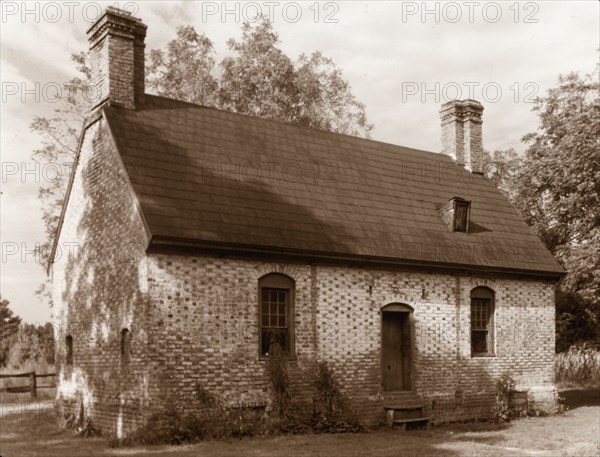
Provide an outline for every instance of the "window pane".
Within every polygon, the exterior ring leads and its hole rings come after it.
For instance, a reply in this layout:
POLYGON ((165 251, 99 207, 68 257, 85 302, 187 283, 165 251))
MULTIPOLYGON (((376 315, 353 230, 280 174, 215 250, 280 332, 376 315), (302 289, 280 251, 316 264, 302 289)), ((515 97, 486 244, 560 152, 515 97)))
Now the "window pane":
POLYGON ((486 299, 477 299, 473 298, 471 305, 471 328, 474 330, 488 330, 489 318, 490 316, 489 309, 491 306, 490 301, 486 299))
POLYGON ((487 341, 488 331, 472 331, 472 352, 477 353, 484 353, 488 352, 487 347, 487 341))
POLYGON ((454 231, 459 232, 466 232, 467 226, 468 204, 464 203, 455 202, 455 212, 454 227, 454 231))
POLYGON ((264 329, 263 329, 261 333, 261 354, 264 355, 268 353, 269 343, 268 331, 264 329))
POLYGON ((278 343, 285 352, 289 351, 290 337, 287 327, 288 323, 289 305, 289 290, 273 288, 261 288, 261 302, 260 306, 261 312, 260 327, 260 349, 262 355, 268 354, 271 343, 278 343))

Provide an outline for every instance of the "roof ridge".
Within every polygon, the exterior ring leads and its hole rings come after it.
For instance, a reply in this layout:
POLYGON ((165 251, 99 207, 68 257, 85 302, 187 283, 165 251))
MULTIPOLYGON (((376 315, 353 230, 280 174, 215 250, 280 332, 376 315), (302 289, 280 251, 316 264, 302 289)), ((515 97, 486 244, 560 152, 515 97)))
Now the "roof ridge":
POLYGON ((160 95, 146 93, 145 97, 158 98, 167 101, 179 103, 187 105, 191 107, 206 109, 225 113, 230 115, 243 117, 273 123, 279 125, 284 125, 299 129, 319 132, 328 135, 345 137, 354 140, 358 140, 362 142, 374 143, 397 148, 398 147, 409 150, 413 152, 420 153, 440 155, 446 155, 442 153, 415 148, 373 139, 320 129, 315 127, 306 126, 257 116, 249 114, 236 112, 200 104, 177 99, 160 95))

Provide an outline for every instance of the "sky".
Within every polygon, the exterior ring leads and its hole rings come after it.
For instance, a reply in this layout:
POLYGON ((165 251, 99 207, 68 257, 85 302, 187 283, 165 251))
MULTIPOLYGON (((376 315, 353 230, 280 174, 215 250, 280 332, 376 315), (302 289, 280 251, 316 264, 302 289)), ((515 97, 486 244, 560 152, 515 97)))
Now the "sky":
POLYGON ((162 48, 175 36, 177 26, 190 24, 214 42, 217 61, 228 54, 227 38, 240 38, 242 21, 253 21, 258 12, 269 16, 280 39, 280 47, 291 59, 318 50, 338 64, 357 99, 365 104, 369 122, 375 124, 372 139, 435 152, 441 150, 439 112, 440 104, 451 99, 474 98, 484 104, 483 143, 487 150, 515 149, 521 153, 527 148, 521 141, 522 136, 537 129, 538 121, 532 102, 557 84, 558 75, 571 72, 592 73, 597 65, 600 45, 599 2, 594 0, 577 2, 469 2, 351 1, 299 2, 277 1, 238 2, 192 1, 38 2, 2 1, 0 51, 2 94, 0 109, 2 192, 0 202, 0 225, 2 249, 0 288, 1 298, 10 300, 11 308, 27 322, 39 323, 51 320, 51 308, 34 294, 45 278, 45 270, 32 251, 45 237, 37 191, 45 179, 56 179, 54 164, 33 164, 30 153, 40 146, 41 138, 30 132, 29 125, 35 116, 50 116, 56 107, 56 97, 68 95, 58 89, 77 74, 69 55, 88 48, 86 32, 107 5, 117 6, 133 13, 148 25, 146 50, 162 48))

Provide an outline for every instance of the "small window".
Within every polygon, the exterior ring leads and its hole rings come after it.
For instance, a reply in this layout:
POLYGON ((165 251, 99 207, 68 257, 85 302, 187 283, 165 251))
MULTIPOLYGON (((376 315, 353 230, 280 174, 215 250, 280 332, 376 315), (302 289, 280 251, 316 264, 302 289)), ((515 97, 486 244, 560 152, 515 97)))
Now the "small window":
POLYGON ((73 362, 73 338, 71 335, 67 335, 65 339, 66 351, 66 365, 68 366, 72 366, 73 362))
POLYGON ((447 204, 442 213, 444 220, 452 232, 457 232, 468 233, 469 229, 470 210, 471 202, 460 197, 452 197, 447 204))
POLYGON ((277 344, 288 355, 294 355, 294 321, 293 317, 294 309, 294 283, 292 279, 280 274, 271 274, 259 279, 259 353, 261 357, 267 356, 273 344, 277 344))
POLYGON ((471 349, 472 355, 494 355, 494 293, 490 289, 483 287, 479 287, 472 290, 471 295, 471 349))
POLYGON ((124 363, 128 363, 130 359, 130 332, 126 327, 121 330, 120 342, 120 346, 121 362, 124 363))
POLYGON ((454 220, 453 231, 467 233, 468 231, 469 216, 470 206, 470 202, 460 199, 461 200, 455 199, 454 202, 454 220))

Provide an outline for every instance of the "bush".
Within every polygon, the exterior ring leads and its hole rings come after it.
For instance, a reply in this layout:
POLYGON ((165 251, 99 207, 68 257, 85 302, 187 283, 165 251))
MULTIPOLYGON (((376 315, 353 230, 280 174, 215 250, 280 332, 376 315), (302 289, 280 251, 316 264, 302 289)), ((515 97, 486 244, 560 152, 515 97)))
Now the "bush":
POLYGON ((285 419, 290 411, 289 378, 287 371, 287 360, 286 355, 277 341, 272 341, 269 347, 269 352, 266 365, 266 373, 272 389, 272 408, 276 415, 280 419, 285 419))
POLYGON ((271 422, 264 409, 259 407, 233 406, 226 406, 215 396, 199 385, 195 385, 195 401, 185 401, 175 395, 169 395, 165 400, 163 409, 150 415, 146 423, 131 436, 117 444, 121 445, 154 444, 164 443, 171 444, 177 444, 205 440, 264 435, 269 433, 272 427, 271 422))
POLYGON ((315 368, 316 373, 314 377, 313 384, 315 390, 313 419, 311 424, 314 431, 330 433, 343 432, 360 432, 365 431, 365 426, 358 419, 356 415, 350 406, 349 400, 340 389, 333 372, 326 362, 317 362, 315 368))
POLYGON ((555 381, 562 383, 571 383, 583 386, 600 386, 600 352, 585 346, 579 347, 573 346, 566 352, 556 354, 555 361, 555 381))
POLYGON ((58 421, 59 429, 73 431, 75 436, 91 437, 100 435, 100 433, 95 427, 90 417, 86 416, 83 401, 74 402, 66 401, 62 399, 54 403, 57 410, 58 421))
POLYGON ((503 374, 496 384, 496 391, 495 402, 491 412, 494 420, 499 423, 511 421, 520 415, 527 415, 528 411, 522 411, 518 412, 511 406, 511 400, 515 392, 516 382, 510 374, 503 374))
POLYGON ((112 445, 151 444, 165 443, 178 444, 202 440, 283 434, 310 433, 362 432, 366 430, 350 406, 349 399, 342 392, 329 366, 324 362, 316 362, 306 373, 312 377, 312 402, 293 402, 290 393, 286 357, 277 344, 272 344, 266 366, 266 375, 271 385, 272 405, 270 410, 260 407, 237 405, 226 405, 216 396, 199 385, 196 385, 194 401, 180 398, 175 394, 167 396, 162 410, 151 415, 144 426, 139 429, 134 435, 112 445))

